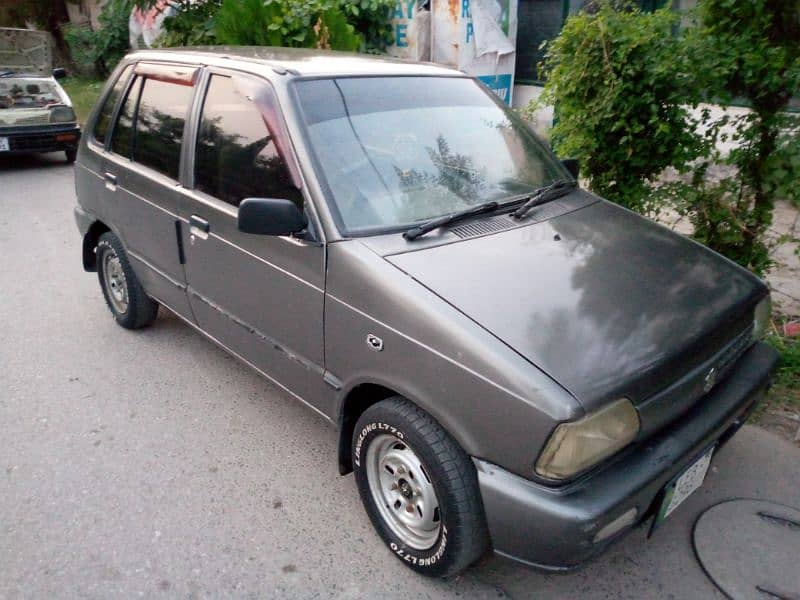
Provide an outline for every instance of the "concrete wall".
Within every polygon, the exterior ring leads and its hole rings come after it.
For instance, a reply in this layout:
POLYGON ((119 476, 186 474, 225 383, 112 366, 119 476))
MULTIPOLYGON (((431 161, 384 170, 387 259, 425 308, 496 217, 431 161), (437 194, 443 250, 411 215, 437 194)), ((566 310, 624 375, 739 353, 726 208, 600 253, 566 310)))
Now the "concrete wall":
POLYGON ((71 23, 76 24, 90 24, 94 30, 99 27, 98 16, 106 0, 79 0, 75 2, 67 2, 66 4, 71 23))

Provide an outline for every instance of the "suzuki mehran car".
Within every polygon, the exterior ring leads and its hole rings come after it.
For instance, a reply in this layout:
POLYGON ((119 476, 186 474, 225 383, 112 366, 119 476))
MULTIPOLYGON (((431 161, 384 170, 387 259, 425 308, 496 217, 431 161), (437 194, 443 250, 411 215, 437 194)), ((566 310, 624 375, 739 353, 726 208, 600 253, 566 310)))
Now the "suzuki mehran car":
POLYGON ((0 157, 12 154, 63 152, 68 162, 75 162, 81 131, 69 97, 56 80, 66 76, 66 70, 59 68, 53 70, 53 74, 26 73, 0 67, 0 157))
POLYGON ((560 572, 587 561, 640 523, 658 527, 700 485, 719 448, 739 429, 767 387, 778 358, 760 339, 769 319, 769 292, 760 280, 711 250, 579 188, 574 176, 520 118, 473 78, 440 66, 321 51, 256 48, 208 48, 136 52, 118 65, 89 120, 75 167, 83 268, 96 272, 110 311, 119 324, 131 330, 152 324, 162 306, 339 427, 339 472, 354 472, 359 495, 378 534, 395 556, 418 573, 441 577, 459 572, 489 550, 529 565, 560 572))

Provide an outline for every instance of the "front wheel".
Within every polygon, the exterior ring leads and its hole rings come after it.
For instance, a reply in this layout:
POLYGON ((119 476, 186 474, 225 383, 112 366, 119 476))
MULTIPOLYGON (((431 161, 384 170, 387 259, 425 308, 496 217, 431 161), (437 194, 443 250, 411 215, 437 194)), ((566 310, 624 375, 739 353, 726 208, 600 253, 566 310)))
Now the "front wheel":
POLYGON ((394 397, 374 405, 365 411, 356 425, 352 444, 354 473, 361 499, 376 530, 392 552, 410 568, 425 576, 446 577, 458 573, 479 558, 488 547, 488 535, 475 469, 469 457, 452 438, 430 415, 403 398, 394 397))

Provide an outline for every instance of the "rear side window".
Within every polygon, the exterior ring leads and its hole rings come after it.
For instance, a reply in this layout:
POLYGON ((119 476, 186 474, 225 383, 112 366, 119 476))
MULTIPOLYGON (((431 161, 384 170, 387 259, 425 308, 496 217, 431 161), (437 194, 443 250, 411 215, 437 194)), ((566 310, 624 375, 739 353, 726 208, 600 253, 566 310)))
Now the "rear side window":
POLYGON ((195 156, 194 175, 195 188, 237 207, 243 199, 251 197, 290 199, 302 209, 302 194, 293 184, 286 165, 277 150, 275 144, 260 112, 254 103, 238 91, 234 82, 229 76, 213 75, 210 79, 203 105, 201 121, 198 133, 195 156))
POLYGON ((109 93, 103 105, 96 121, 93 133, 95 140, 101 144, 105 144, 106 138, 113 114, 113 111, 118 98, 122 92, 131 70, 132 66, 128 65, 122 72, 109 93))
POLYGON ((111 140, 111 150, 115 153, 128 158, 132 158, 132 138, 133 122, 142 79, 141 77, 136 77, 129 90, 123 105, 120 109, 118 118, 114 127, 111 140))
POLYGON ((186 116, 192 96, 193 88, 187 85, 181 85, 148 77, 145 80, 139 104, 134 145, 133 159, 137 162, 149 167, 177 180, 179 176, 180 153, 186 116))

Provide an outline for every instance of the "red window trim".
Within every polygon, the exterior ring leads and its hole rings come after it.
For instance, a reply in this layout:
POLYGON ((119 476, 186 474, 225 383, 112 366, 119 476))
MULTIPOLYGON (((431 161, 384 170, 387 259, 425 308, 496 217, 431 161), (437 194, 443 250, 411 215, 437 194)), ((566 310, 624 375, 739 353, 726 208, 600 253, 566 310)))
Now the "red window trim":
POLYGON ((200 67, 189 67, 177 65, 146 63, 139 62, 136 66, 134 72, 137 75, 164 82, 191 87, 196 84, 200 70, 200 67))

